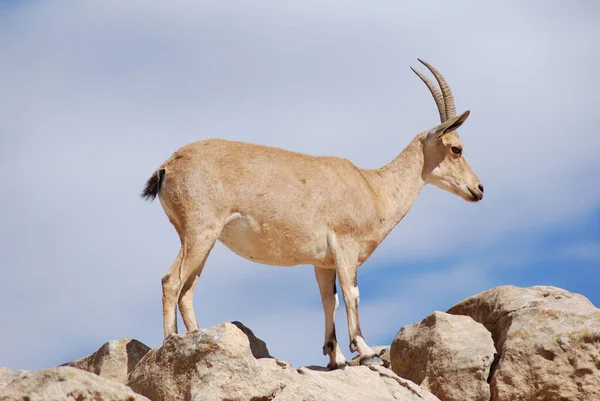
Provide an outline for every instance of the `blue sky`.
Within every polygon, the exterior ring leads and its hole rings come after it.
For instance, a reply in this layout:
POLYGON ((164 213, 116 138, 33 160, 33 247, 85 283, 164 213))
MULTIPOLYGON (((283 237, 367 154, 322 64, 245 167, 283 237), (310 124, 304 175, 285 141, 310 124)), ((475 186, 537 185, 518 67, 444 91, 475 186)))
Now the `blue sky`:
MULTIPOLYGON (((520 2, 345 2, 190 2, 129 1, 77 2, 51 1, 0 3, 0 177, 0 254, 3 258, 0 291, 0 365, 22 370, 49 367, 89 354, 110 339, 134 337, 154 348, 162 342, 161 279, 178 252, 178 239, 158 203, 146 204, 138 196, 147 177, 177 148, 192 141, 216 137, 260 143, 312 154, 342 156, 362 167, 378 167, 392 160, 416 134, 437 125, 437 113, 430 94, 408 66, 420 67, 415 58, 426 59, 443 72, 453 89, 458 111, 472 110, 460 131, 467 159, 486 188, 486 199, 474 205, 433 187, 426 187, 407 216, 359 271, 362 331, 371 345, 389 343, 400 327, 420 320, 434 310, 445 310, 466 297, 498 285, 553 285, 581 293, 600 306, 600 186, 598 182, 600 140, 597 111, 600 27, 597 23, 600 7, 596 3, 520 2)), ((297 365, 327 363, 322 355, 323 317, 312 267, 278 268, 249 263, 218 244, 212 252, 196 290, 195 307, 201 327, 239 319, 266 341, 273 355, 297 365)), ((342 307, 337 314, 338 336, 348 357, 345 313, 342 307)))

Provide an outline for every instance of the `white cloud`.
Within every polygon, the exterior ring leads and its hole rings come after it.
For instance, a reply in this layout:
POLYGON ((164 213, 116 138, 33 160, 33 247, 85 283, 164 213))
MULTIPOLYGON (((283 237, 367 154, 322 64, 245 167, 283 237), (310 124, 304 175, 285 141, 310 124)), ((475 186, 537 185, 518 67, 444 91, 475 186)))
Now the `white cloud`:
POLYGON ((578 261, 600 261, 600 242, 586 241, 579 243, 575 244, 565 247, 558 249, 556 253, 559 258, 568 259, 578 261))

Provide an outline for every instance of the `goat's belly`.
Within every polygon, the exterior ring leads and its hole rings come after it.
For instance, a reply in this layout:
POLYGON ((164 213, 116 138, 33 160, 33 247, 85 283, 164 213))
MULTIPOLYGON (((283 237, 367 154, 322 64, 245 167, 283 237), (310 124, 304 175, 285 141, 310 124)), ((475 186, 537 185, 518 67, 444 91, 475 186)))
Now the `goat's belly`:
POLYGON ((218 241, 240 256, 252 261, 265 264, 281 266, 292 266, 300 264, 310 264, 322 266, 330 264, 331 256, 328 251, 326 235, 321 239, 317 236, 307 235, 283 228, 279 225, 258 222, 250 216, 240 216, 232 219, 224 227, 218 241))

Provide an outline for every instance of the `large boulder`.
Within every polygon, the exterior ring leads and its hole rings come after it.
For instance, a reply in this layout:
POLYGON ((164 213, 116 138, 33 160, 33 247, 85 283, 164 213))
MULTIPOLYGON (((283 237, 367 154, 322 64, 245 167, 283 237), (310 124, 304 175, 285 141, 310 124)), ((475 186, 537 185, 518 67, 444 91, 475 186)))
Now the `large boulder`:
POLYGON ((162 346, 149 352, 138 364, 130 374, 128 384, 133 390, 155 401, 194 400, 198 401, 245 400, 272 400, 276 401, 295 400, 318 401, 351 400, 438 400, 435 396, 414 384, 397 376, 391 371, 382 367, 351 367, 330 372, 322 368, 306 368, 294 369, 287 363, 271 358, 257 358, 253 355, 247 335, 234 324, 224 323, 219 326, 169 337, 162 346))
POLYGON ((144 397, 135 393, 125 385, 108 380, 91 373, 71 367, 60 367, 39 371, 18 371, 9 383, 0 388, 0 401, 60 401, 64 400, 81 401, 149 401, 144 397))
POLYGON ((466 316, 455 316, 441 312, 433 312, 422 321, 402 328, 395 337, 390 350, 391 368, 397 375, 413 382, 430 391, 443 401, 490 401, 490 389, 487 381, 496 350, 490 333, 485 327, 466 316))
POLYGON ((126 383, 128 374, 133 368, 150 349, 149 347, 134 339, 122 339, 109 341, 103 345, 94 353, 78 360, 67 363, 60 366, 68 366, 73 367, 97 374, 102 377, 122 383, 126 383))
POLYGON ((496 365, 493 369, 491 381, 491 399, 495 401, 518 400, 600 400, 600 311, 585 297, 556 287, 542 286, 523 288, 505 285, 471 297, 452 307, 448 312, 457 315, 466 315, 483 324, 492 334, 498 354, 496 365))

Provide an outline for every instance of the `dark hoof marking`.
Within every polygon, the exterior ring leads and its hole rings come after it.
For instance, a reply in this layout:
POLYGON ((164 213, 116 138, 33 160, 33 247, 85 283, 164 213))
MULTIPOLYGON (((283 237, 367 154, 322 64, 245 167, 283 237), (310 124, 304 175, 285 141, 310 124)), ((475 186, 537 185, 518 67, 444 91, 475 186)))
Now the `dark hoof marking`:
POLYGON ((377 356, 376 355, 372 355, 372 356, 361 357, 360 360, 360 364, 368 366, 369 365, 378 365, 383 366, 384 364, 382 360, 377 356))
POLYGON ((330 362, 329 364, 328 362, 327 368, 330 370, 334 370, 344 368, 348 363, 346 362, 342 365, 341 366, 334 362, 330 362))
POLYGON ((354 339, 350 342, 349 346, 350 352, 356 352, 357 350, 357 343, 356 339, 354 339))
POLYGON ((333 352, 334 348, 334 346, 333 342, 329 341, 331 342, 327 342, 323 347, 323 355, 327 355, 332 352, 333 352))

